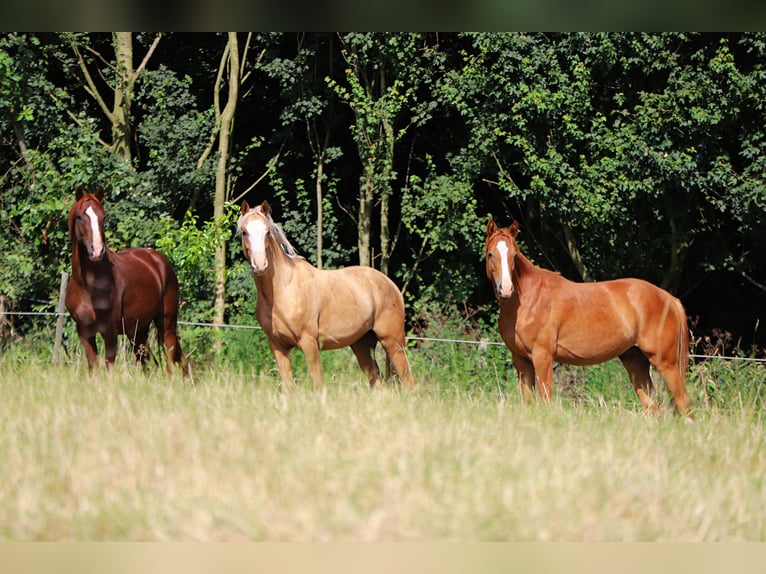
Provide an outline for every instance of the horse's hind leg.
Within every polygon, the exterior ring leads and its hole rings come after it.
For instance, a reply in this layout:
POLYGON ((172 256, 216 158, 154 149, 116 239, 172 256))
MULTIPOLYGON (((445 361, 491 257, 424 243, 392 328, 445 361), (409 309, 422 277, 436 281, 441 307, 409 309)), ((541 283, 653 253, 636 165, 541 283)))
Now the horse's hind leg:
POLYGON ((367 376, 371 387, 374 389, 381 380, 381 375, 379 367, 374 356, 374 351, 378 341, 374 331, 369 331, 362 337, 350 346, 355 355, 361 369, 367 376))
POLYGON ((162 329, 158 329, 158 336, 164 348, 166 367, 168 374, 172 374, 171 362, 175 366, 182 366, 183 371, 183 376, 187 376, 189 368, 188 362, 185 359, 180 342, 178 338, 175 321, 170 322, 166 319, 162 329))
POLYGON ((655 366, 664 379, 668 389, 672 395, 678 414, 685 415, 690 419, 694 416, 690 413, 689 406, 689 400, 684 381, 684 375, 677 361, 666 360, 660 362, 655 366))
POLYGON ((146 365, 146 361, 149 354, 149 349, 147 345, 149 327, 148 326, 141 330, 137 331, 131 339, 131 343, 132 351, 135 357, 136 361, 140 363, 144 368, 146 365))
POLYGON ((387 354, 389 360, 391 361, 401 380, 407 388, 414 388, 416 384, 412 374, 409 362, 405 352, 405 339, 403 327, 400 333, 394 336, 379 336, 380 341, 387 354))
POLYGON ((651 397, 653 386, 650 374, 650 362, 638 347, 633 347, 618 357, 629 375, 632 384, 639 399, 646 410, 656 414, 659 408, 651 397))

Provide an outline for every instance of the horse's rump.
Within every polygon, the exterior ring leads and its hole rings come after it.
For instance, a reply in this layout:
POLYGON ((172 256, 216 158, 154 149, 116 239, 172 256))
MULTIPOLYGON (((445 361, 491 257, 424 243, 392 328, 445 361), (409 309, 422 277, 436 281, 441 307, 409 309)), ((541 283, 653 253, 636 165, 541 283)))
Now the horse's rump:
MULTIPOLYGON (((321 340, 323 349, 331 349, 344 347, 354 343, 370 331, 374 331, 377 335, 388 334, 392 327, 388 323, 400 322, 403 326, 404 314, 403 298, 393 282, 386 276, 373 268, 357 266, 331 270, 321 270, 313 269, 312 277, 308 284, 308 291, 304 293, 305 307, 315 309, 318 334, 321 340)), ((299 311, 297 308, 286 312, 299 311)))

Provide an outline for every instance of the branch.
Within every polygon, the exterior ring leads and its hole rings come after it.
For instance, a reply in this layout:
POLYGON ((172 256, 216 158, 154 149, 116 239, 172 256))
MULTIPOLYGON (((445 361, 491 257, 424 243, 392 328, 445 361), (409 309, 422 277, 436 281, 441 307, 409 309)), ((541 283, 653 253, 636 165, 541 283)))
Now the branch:
MULTIPOLYGON (((72 112, 67 108, 66 112, 69 116, 77 125, 81 127, 85 127, 85 123, 72 112)), ((112 149, 111 145, 105 141, 99 136, 98 140, 104 147, 108 149, 112 149)))
POLYGON ((738 266, 738 270, 741 276, 757 288, 761 290, 766 291, 766 285, 759 282, 755 279, 749 275, 742 269, 738 266))
MULTIPOLYGON (((252 31, 247 36, 244 48, 242 54, 239 73, 240 79, 240 84, 243 83, 247 76, 249 76, 249 71, 246 77, 245 72, 245 67, 247 58, 247 54, 249 50, 250 44, 252 37, 252 31)), ((264 49, 255 64, 259 63, 261 58, 265 52, 265 47, 264 49)))
POLYGON ((234 205, 238 202, 260 183, 269 173, 271 171, 281 155, 283 149, 286 143, 284 140, 278 152, 272 158, 268 163, 266 170, 258 177, 254 183, 249 186, 246 190, 241 193, 236 197, 230 200, 234 205))
POLYGON ((220 104, 220 91, 226 62, 228 58, 230 47, 229 43, 227 42, 221 58, 214 86, 214 99, 215 121, 213 129, 207 146, 201 155, 197 162, 197 168, 200 170, 204 163, 211 153, 214 148, 217 137, 220 130, 221 115, 220 104))
POLYGON ((162 32, 158 33, 138 68, 137 68, 133 74, 134 78, 141 74, 141 73, 145 68, 148 62, 156 48, 162 36, 162 32))
MULTIPOLYGON (((74 114, 68 107, 65 111, 74 122, 79 126, 84 126, 83 121, 74 114)), ((49 92, 49 96, 58 104, 62 104, 61 100, 53 93, 49 92)), ((111 149, 111 146, 109 144, 99 137, 98 140, 105 148, 111 149)))
POLYGON ((93 97, 102 109, 102 110, 109 120, 112 121, 113 115, 100 94, 91 76, 84 59, 76 43, 72 40, 71 45, 77 57, 79 65, 87 85, 85 88, 88 93, 93 97))

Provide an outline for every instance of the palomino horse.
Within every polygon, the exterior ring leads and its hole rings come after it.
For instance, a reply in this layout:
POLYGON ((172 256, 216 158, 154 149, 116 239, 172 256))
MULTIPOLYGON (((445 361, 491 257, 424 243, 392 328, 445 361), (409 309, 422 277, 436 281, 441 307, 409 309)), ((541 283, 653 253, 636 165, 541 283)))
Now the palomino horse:
POLYGON ((156 250, 145 248, 129 248, 115 253, 106 246, 104 231, 105 210, 102 205, 104 190, 100 188, 96 194, 85 193, 80 188, 76 192, 76 200, 69 213, 69 234, 73 244, 72 259, 72 274, 66 294, 66 306, 77 325, 78 334, 85 351, 90 371, 97 364, 98 356, 96 336, 101 333, 106 348, 105 357, 106 368, 112 368, 117 352, 117 336, 122 333, 128 337, 137 360, 145 364, 147 352, 146 344, 151 321, 155 324, 159 340, 164 344, 167 372, 171 373, 171 361, 176 365, 183 364, 183 374, 188 375, 188 364, 183 354, 176 332, 178 305, 178 281, 170 262, 156 250))
POLYGON ((256 309, 257 319, 267 335, 270 348, 275 358, 282 384, 290 387, 293 383, 290 353, 296 346, 304 353, 314 388, 322 388, 323 382, 320 359, 320 350, 350 346, 373 388, 381 381, 381 374, 374 356, 375 348, 379 340, 387 353, 387 378, 391 375, 391 362, 405 386, 414 387, 414 382, 405 352, 404 305, 402 294, 392 281, 379 271, 368 267, 356 266, 333 270, 319 270, 298 255, 279 226, 272 220, 270 207, 267 201, 251 209, 247 201, 243 201, 236 234, 241 235, 243 252, 251 267, 258 294, 256 309))
POLYGON ((657 413, 657 407, 650 395, 653 386, 650 374, 650 364, 661 373, 672 395, 679 413, 688 414, 689 405, 684 380, 688 365, 688 332, 686 314, 679 300, 660 288, 639 279, 626 279, 589 283, 574 283, 553 272, 536 267, 520 252, 515 239, 518 233, 518 223, 500 229, 490 217, 487 228, 485 253, 487 277, 491 280, 500 308, 499 323, 500 334, 511 352, 524 399, 532 399, 536 385, 540 399, 550 400, 552 392, 553 361, 581 365, 597 364, 619 357, 644 408, 657 413))

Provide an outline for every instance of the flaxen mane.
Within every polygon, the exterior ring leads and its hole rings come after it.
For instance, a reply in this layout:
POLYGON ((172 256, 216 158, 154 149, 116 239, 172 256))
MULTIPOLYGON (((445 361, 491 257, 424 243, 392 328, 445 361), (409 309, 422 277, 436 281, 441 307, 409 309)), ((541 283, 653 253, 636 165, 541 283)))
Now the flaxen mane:
MULTIPOLYGON (((285 254, 292 259, 304 259, 290 243, 280 225, 274 222, 271 216, 264 213, 260 205, 250 209, 267 220, 269 227, 269 232, 272 238, 280 247, 285 254)), ((238 219, 235 236, 240 236, 245 221, 250 213, 242 214, 238 219)))

